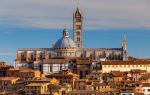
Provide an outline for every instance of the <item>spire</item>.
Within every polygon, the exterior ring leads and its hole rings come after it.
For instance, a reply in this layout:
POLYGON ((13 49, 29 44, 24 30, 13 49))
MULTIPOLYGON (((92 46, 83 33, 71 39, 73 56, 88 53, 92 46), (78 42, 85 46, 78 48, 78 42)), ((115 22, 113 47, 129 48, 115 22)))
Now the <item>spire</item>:
POLYGON ((63 37, 69 37, 69 33, 67 27, 67 25, 65 25, 65 27, 63 31, 63 37))
POLYGON ((126 34, 124 33, 122 44, 122 48, 123 52, 122 50, 123 54, 123 61, 127 61, 128 59, 128 52, 126 42, 126 34))
POLYGON ((80 9, 78 8, 80 7, 77 7, 75 12, 74 15, 76 17, 82 17, 82 13, 80 9))
POLYGON ((124 31, 124 34, 122 42, 122 47, 123 49, 127 49, 126 42, 126 35, 124 31))

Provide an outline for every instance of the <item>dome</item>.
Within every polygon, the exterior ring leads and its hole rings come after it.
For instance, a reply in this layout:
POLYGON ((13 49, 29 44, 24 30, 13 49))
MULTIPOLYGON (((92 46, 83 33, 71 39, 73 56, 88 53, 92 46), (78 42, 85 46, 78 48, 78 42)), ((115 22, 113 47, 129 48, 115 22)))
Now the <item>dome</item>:
POLYGON ((70 37, 69 39, 69 34, 66 28, 63 30, 63 37, 61 38, 55 43, 54 48, 58 48, 62 49, 66 48, 64 49, 69 48, 76 48, 76 44, 74 42, 70 37))

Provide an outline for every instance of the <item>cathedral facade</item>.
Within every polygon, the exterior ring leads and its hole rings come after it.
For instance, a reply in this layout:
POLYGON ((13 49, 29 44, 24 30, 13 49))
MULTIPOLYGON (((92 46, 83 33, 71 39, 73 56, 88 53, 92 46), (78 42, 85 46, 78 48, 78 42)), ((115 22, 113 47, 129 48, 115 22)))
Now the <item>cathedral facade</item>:
POLYGON ((69 36, 69 31, 65 28, 62 33, 62 37, 50 48, 40 48, 18 49, 17 52, 17 57, 15 60, 15 66, 18 67, 25 67, 29 68, 38 69, 44 73, 45 74, 47 74, 51 72, 56 72, 62 70, 67 69, 70 61, 71 59, 82 58, 88 58, 92 61, 90 62, 97 62, 111 60, 121 60, 126 61, 128 56, 127 55, 126 39, 125 34, 122 43, 122 47, 118 48, 83 48, 83 15, 81 11, 77 8, 73 15, 73 41, 69 36))

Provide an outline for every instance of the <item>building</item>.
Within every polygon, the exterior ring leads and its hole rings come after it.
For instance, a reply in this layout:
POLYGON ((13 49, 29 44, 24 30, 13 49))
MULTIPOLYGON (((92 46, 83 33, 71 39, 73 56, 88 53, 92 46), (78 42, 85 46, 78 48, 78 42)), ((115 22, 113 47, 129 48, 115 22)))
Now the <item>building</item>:
POLYGON ((150 61, 148 60, 136 60, 132 61, 108 61, 102 62, 102 72, 105 73, 105 72, 118 71, 124 72, 134 70, 141 69, 139 70, 144 70, 148 72, 150 72, 150 61))
POLYGON ((37 77, 43 77, 43 74, 38 70, 34 70, 26 68, 12 68, 6 71, 6 76, 9 77, 19 77, 23 80, 32 78, 37 77))
POLYGON ((52 79, 44 77, 35 77, 33 78, 32 78, 25 80, 25 83, 26 85, 32 83, 49 83, 58 84, 60 82, 57 80, 52 78, 52 79))
POLYGON ((91 62, 96 62, 108 60, 123 60, 123 61, 127 60, 127 52, 126 39, 125 34, 122 43, 122 47, 118 48, 83 48, 83 14, 78 7, 77 9, 73 14, 73 40, 69 37, 69 33, 66 27, 65 30, 64 28, 62 35, 62 37, 50 48, 40 48, 18 49, 17 52, 17 56, 15 60, 15 66, 18 67, 25 67, 35 69, 37 69, 41 71, 45 74, 47 74, 51 72, 57 72, 61 70, 67 69, 67 68, 69 64, 70 63, 66 62, 66 57, 69 57, 69 59, 84 58, 91 58, 89 59, 93 61, 91 62), (65 59, 62 59, 63 58, 65 59))
POLYGON ((0 62, 0 70, 1 74, 0 72, 0 77, 5 77, 6 75, 6 71, 11 68, 13 68, 13 67, 8 65, 4 62, 0 62))
POLYGON ((50 93, 50 90, 49 92, 48 85, 51 83, 32 83, 25 86, 25 95, 45 95, 50 93))
POLYGON ((18 68, 11 68, 6 71, 6 76, 9 77, 19 77, 19 73, 20 69, 18 68))
MULTIPOLYGON (((26 87, 26 91, 25 89, 26 93, 30 94, 29 93, 31 94, 31 89, 33 93, 34 88, 33 90, 32 87, 34 86, 30 84, 50 84, 48 85, 47 86, 48 91, 44 93, 46 94, 47 93, 49 95, 55 95, 53 94, 58 92, 59 94, 59 90, 62 88, 60 84, 59 86, 59 81, 56 79, 52 78, 40 77, 41 78, 34 77, 36 78, 29 79, 25 81, 26 86, 29 86, 27 87, 26 87)), ((41 93, 37 93, 40 94, 41 95, 41 93)), ((36 86, 38 85, 33 85, 36 86)), ((36 90, 35 91, 36 93, 36 90)))
POLYGON ((139 80, 143 83, 150 83, 150 74, 148 73, 146 74, 142 74, 139 80))
POLYGON ((144 93, 144 95, 150 95, 150 83, 143 83, 142 86, 142 93, 144 93))
POLYGON ((70 88, 74 88, 75 84, 75 81, 79 79, 79 76, 75 74, 71 73, 64 74, 62 73, 53 73, 55 74, 46 75, 47 78, 52 78, 50 79, 54 78, 58 80, 60 84, 61 85, 65 85, 66 84, 70 86, 70 88))
POLYGON ((98 91, 97 93, 97 90, 92 89, 92 86, 91 85, 87 85, 87 81, 83 79, 80 79, 76 81, 75 84, 75 88, 71 91, 66 91, 66 94, 64 95, 97 95, 98 91))
POLYGON ((89 58, 86 59, 78 58, 74 60, 75 61, 70 64, 70 68, 71 72, 72 72, 80 76, 80 79, 85 78, 87 74, 88 76, 92 71, 92 63, 89 58))
POLYGON ((18 85, 17 87, 17 80, 18 82, 20 78, 18 77, 0 77, 0 93, 1 91, 4 92, 15 92, 20 89, 18 85))

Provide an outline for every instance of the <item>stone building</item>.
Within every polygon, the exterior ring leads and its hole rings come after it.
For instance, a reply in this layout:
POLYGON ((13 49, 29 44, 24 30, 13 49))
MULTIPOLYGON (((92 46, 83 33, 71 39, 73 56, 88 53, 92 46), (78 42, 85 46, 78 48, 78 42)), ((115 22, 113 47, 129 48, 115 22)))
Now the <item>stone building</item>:
POLYGON ((66 27, 63 31, 62 36, 51 48, 40 48, 18 49, 17 52, 17 56, 15 60, 15 66, 18 67, 25 67, 30 68, 37 69, 41 71, 45 74, 47 74, 51 72, 58 72, 58 71, 67 69, 69 65, 71 59, 82 58, 91 58, 89 59, 93 62, 96 62, 108 60, 123 60, 123 61, 127 60, 127 54, 126 37, 124 36, 122 44, 122 47, 118 48, 83 48, 83 15, 81 11, 77 8, 73 15, 73 41, 69 36, 69 32, 66 27))

